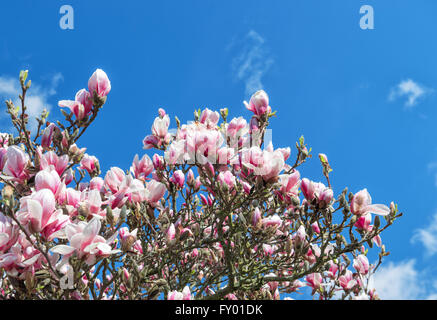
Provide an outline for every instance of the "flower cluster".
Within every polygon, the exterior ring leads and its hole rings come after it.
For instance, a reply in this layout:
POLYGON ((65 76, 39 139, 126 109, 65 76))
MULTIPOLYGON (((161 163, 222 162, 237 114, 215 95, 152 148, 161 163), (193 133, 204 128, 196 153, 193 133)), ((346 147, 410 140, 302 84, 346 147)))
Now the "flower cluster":
MULTIPOLYGON (((297 168, 312 157, 302 136, 298 141, 295 162, 290 162, 291 148, 274 148, 272 142, 265 140, 270 117, 274 116, 266 91, 257 91, 245 105, 253 115, 248 122, 242 117, 227 120, 228 110, 213 111, 207 108, 195 112, 193 122, 181 125, 176 117, 176 130, 170 130, 170 117, 164 109, 159 109, 149 134, 143 140, 144 149, 156 152, 152 155, 135 156, 128 171, 113 166, 102 176, 99 160, 77 144, 80 137, 96 118, 106 101, 112 86, 105 72, 98 68, 88 81, 88 90, 80 89, 73 100, 60 100, 65 122, 49 123, 45 112, 38 120, 38 128, 33 138, 26 128, 27 116, 23 98, 21 116, 11 101, 7 102, 8 111, 19 136, 0 133, 0 182, 2 186, 2 201, 0 205, 0 269, 2 288, 0 296, 4 298, 41 297, 45 298, 90 299, 280 299, 281 295, 298 293, 308 287, 312 295, 325 299, 341 296, 346 299, 378 299, 376 292, 368 288, 369 279, 387 253, 379 234, 401 215, 393 203, 390 207, 373 203, 367 189, 348 194, 346 189, 336 197, 329 179, 331 167, 325 154, 319 155, 327 185, 305 178, 297 168), (381 247, 378 263, 371 265, 365 245, 381 247), (387 224, 383 227, 378 216, 372 221, 372 214, 384 216, 387 224)), ((20 79, 24 97, 31 84, 26 84, 27 72, 21 72, 20 79)))

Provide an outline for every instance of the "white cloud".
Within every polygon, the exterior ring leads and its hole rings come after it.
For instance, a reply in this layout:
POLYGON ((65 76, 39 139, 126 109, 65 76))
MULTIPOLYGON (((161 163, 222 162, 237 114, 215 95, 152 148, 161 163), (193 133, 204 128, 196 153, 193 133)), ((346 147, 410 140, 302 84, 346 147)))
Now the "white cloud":
MULTIPOLYGON (((58 84, 63 78, 62 74, 57 73, 51 77, 49 85, 43 87, 43 86, 36 84, 33 80, 31 86, 26 95, 25 103, 27 107, 27 112, 29 116, 29 129, 32 130, 36 128, 37 124, 35 117, 40 115, 44 108, 49 112, 53 106, 49 102, 50 97, 56 94, 56 88, 58 84)), ((19 82, 18 77, 0 76, 0 97, 2 101, 11 99, 16 106, 22 106, 18 96, 21 92, 21 88, 19 82)), ((4 117, 3 113, 0 117, 4 117)))
POLYGON ((431 256, 437 253, 437 212, 433 217, 431 222, 425 228, 421 229, 416 229, 411 240, 413 243, 417 242, 421 242, 425 248, 427 256, 431 256))
POLYGON ((386 300, 399 300, 422 299, 426 297, 425 289, 421 283, 419 272, 415 268, 415 260, 413 259, 397 264, 390 262, 386 265, 379 268, 373 276, 369 285, 375 288, 380 298, 386 300))
MULTIPOLYGON (((262 78, 264 75, 270 68, 274 61, 265 45, 265 39, 254 30, 250 30, 242 42, 242 46, 238 48, 239 52, 232 62, 232 68, 236 79, 245 83, 245 94, 249 96, 258 90, 263 89, 262 78)), ((235 40, 230 47, 235 46, 236 42, 235 40)))
POLYGON ((410 108, 416 105, 418 101, 426 95, 432 92, 433 90, 422 85, 416 82, 411 79, 407 79, 400 82, 396 87, 391 89, 389 96, 389 101, 393 101, 401 97, 406 97, 407 99, 405 102, 405 107, 410 108))

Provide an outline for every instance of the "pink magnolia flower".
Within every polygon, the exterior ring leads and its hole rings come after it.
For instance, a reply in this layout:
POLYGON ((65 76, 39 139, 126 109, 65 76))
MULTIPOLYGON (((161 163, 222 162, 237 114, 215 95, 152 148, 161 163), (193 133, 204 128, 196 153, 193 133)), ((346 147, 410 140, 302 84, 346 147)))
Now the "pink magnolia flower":
POLYGON ((80 203, 78 204, 82 206, 81 210, 85 210, 86 214, 87 212, 86 216, 90 215, 105 216, 106 216, 106 211, 101 209, 101 207, 103 203, 99 190, 95 189, 85 191, 81 192, 80 203))
POLYGON ((364 215, 368 213, 372 213, 380 215, 386 215, 390 213, 390 209, 386 206, 382 204, 372 204, 372 200, 370 195, 367 190, 368 189, 363 189, 354 195, 351 201, 350 207, 352 213, 359 216, 364 215))
POLYGON ((252 215, 252 226, 256 227, 257 226, 261 223, 261 212, 259 208, 257 207, 256 207, 252 215))
POLYGON ((269 105, 269 98, 266 92, 262 90, 259 90, 253 94, 250 100, 249 105, 245 100, 244 103, 247 109, 251 111, 257 116, 261 116, 267 113, 271 112, 271 108, 269 105))
MULTIPOLYGON (((185 140, 181 140, 177 141, 173 141, 169 147, 166 151, 164 155, 165 161, 169 164, 173 164, 182 163, 184 159, 186 144, 185 140)), ((163 168, 164 165, 162 160, 162 163, 159 163, 159 168, 163 168)), ((157 166, 154 167, 157 168, 157 166)))
POLYGON ((152 172, 154 168, 153 163, 149 156, 145 154, 140 161, 138 155, 135 155, 130 171, 132 172, 135 178, 145 180, 146 177, 152 172))
POLYGON ((44 130, 41 139, 41 146, 45 149, 46 149, 50 148, 51 142, 52 144, 54 134, 56 130, 60 131, 54 123, 50 123, 44 130))
POLYGON ((56 232, 60 230, 68 223, 69 219, 68 215, 64 215, 61 209, 56 210, 55 205, 55 197, 53 193, 50 189, 41 189, 30 196, 25 203, 20 209, 23 218, 27 215, 31 230, 34 232, 40 232, 44 238, 51 240, 57 235, 56 232))
POLYGON ((355 260, 354 258, 353 266, 360 274, 365 275, 368 273, 369 269, 369 263, 368 259, 365 255, 361 254, 360 255, 359 254, 355 260))
POLYGON ((196 123, 188 125, 184 125, 178 134, 179 140, 185 140, 185 144, 187 153, 184 157, 202 164, 209 162, 214 164, 217 159, 217 153, 219 148, 223 145, 224 139, 222 134, 220 131, 206 128, 206 126, 200 123, 196 123))
POLYGON ((89 265, 94 264, 99 257, 107 257, 112 254, 120 252, 120 250, 113 250, 110 244, 114 241, 116 234, 106 241, 102 236, 98 235, 101 227, 101 223, 99 218, 95 217, 88 223, 81 221, 77 224, 70 223, 66 226, 65 231, 70 244, 71 245, 57 245, 50 250, 53 252, 67 256, 71 256, 75 252, 79 259, 85 259, 85 262, 89 265))
POLYGON ((237 159, 235 156, 234 158, 235 152, 234 148, 223 147, 217 150, 217 164, 221 164, 224 165, 234 163, 238 160, 237 159))
POLYGON ((368 214, 361 215, 357 220, 354 225, 354 227, 355 225, 358 229, 366 231, 371 231, 372 228, 370 224, 372 218, 371 213, 366 213, 368 214))
POLYGON ((89 80, 88 83, 88 88, 91 95, 93 95, 95 91, 96 93, 99 97, 105 97, 110 92, 111 88, 111 84, 109 79, 104 71, 100 69, 97 69, 92 75, 89 80))
POLYGON ((58 106, 62 108, 69 108, 72 113, 73 113, 77 120, 81 120, 86 116, 85 109, 84 105, 78 101, 68 100, 61 100, 58 102, 58 106))
POLYGON ((65 192, 65 204, 75 208, 77 207, 80 201, 80 198, 82 193, 79 191, 72 188, 67 188, 65 192))
POLYGON ((162 139, 166 138, 166 137, 168 133, 168 128, 170 123, 170 119, 168 115, 163 116, 165 117, 156 117, 152 126, 152 131, 153 135, 157 137, 162 139))
POLYGON ((20 148, 16 146, 11 146, 7 148, 6 157, 6 161, 3 169, 3 173, 8 176, 12 177, 12 181, 21 182, 28 178, 28 175, 26 171, 26 168, 29 161, 29 156, 20 148))
POLYGON ((133 251, 137 253, 138 254, 143 254, 143 250, 142 245, 140 240, 137 240, 133 245, 133 251))
POLYGON ((175 226, 172 222, 166 232, 166 239, 168 243, 172 243, 175 238, 176 232, 175 226))
POLYGON ((82 159, 80 163, 81 164, 80 168, 83 169, 87 170, 87 172, 91 175, 94 173, 98 172, 99 165, 99 161, 98 160, 95 156, 91 156, 87 154, 85 154, 82 159))
POLYGON ((42 189, 47 189, 51 190, 53 194, 57 194, 58 190, 61 185, 61 180, 58 173, 51 167, 38 172, 35 177, 35 190, 38 191, 42 189))
POLYGON ((190 290, 188 286, 185 286, 182 292, 174 291, 169 292, 167 300, 192 300, 192 296, 190 290))
POLYGON ((7 147, 0 147, 0 172, 2 171, 6 162, 7 147))
POLYGON ((262 223, 264 227, 271 227, 269 226, 276 227, 280 227, 282 224, 282 220, 276 213, 275 215, 262 219, 262 223))
POLYGON ((219 121, 220 117, 219 113, 216 111, 211 111, 211 110, 207 108, 202 111, 202 112, 199 119, 200 123, 207 125, 207 127, 212 127, 216 126, 219 121))
POLYGON ((320 273, 312 273, 308 275, 307 275, 305 279, 307 281, 307 285, 311 287, 314 290, 318 290, 322 285, 322 277, 320 273))
POLYGON ((234 139, 238 138, 242 136, 248 132, 248 126, 246 120, 242 117, 238 117, 240 118, 235 118, 230 121, 226 128, 226 133, 228 138, 234 139))
POLYGON ((143 149, 148 149, 155 148, 159 147, 160 143, 159 138, 153 135, 149 135, 145 137, 143 141, 143 149))
POLYGON ((149 192, 147 196, 147 201, 152 205, 157 203, 164 195, 166 191, 166 188, 164 184, 159 182, 155 180, 151 180, 146 184, 146 188, 149 192))
POLYGON ((302 224, 292 236, 292 238, 297 244, 301 244, 306 242, 306 238, 307 234, 306 233, 305 228, 302 224))
POLYGON ((261 150, 259 147, 255 146, 250 148, 246 148, 242 150, 241 155, 241 159, 242 165, 252 171, 254 175, 261 175, 265 182, 272 178, 277 177, 279 173, 283 170, 285 164, 283 156, 281 152, 277 150, 273 151, 273 147, 270 143, 269 145, 265 150, 261 150))
POLYGON ((318 234, 321 232, 318 224, 317 221, 312 224, 311 225, 313 231, 318 234))
POLYGON ((341 287, 345 290, 350 290, 357 285, 357 281, 354 279, 353 274, 350 270, 346 270, 346 273, 343 275, 339 277, 339 282, 341 287))
POLYGON ((101 191, 104 184, 104 180, 100 177, 95 177, 91 179, 89 183, 89 189, 91 190, 95 189, 96 190, 101 191))
POLYGON ((190 168, 189 171, 187 173, 186 177, 186 181, 188 186, 193 187, 195 182, 195 179, 193 171, 190 168))
POLYGON ((285 162, 288 159, 291 153, 291 151, 290 147, 286 147, 288 148, 278 148, 279 151, 283 154, 284 160, 285 162))
POLYGON ((107 171, 107 172, 104 179, 104 187, 107 187, 114 194, 119 191, 120 186, 126 176, 123 170, 117 167, 111 167, 109 171, 107 171))
POLYGON ((11 218, 6 216, 2 213, 0 211, 0 253, 4 253, 8 251, 16 242, 18 238, 19 234, 19 227, 15 224, 11 218))
POLYGON ((335 276, 339 268, 338 269, 338 265, 331 260, 329 262, 330 266, 328 271, 327 272, 328 277, 332 278, 330 279, 335 279, 335 276))
MULTIPOLYGON (((33 244, 29 242, 24 234, 20 233, 18 240, 9 250, 8 252, 0 256, 0 267, 4 270, 10 275, 14 277, 19 276, 21 272, 22 276, 27 272, 32 272, 32 270, 41 268, 42 254, 38 250, 34 248, 33 244)), ((30 237, 34 240, 36 239, 32 236, 30 237)))
POLYGON ((62 177, 63 182, 64 180, 65 185, 68 185, 73 181, 74 177, 74 172, 72 168, 69 168, 69 169, 65 171, 62 177))
POLYGON ((40 169, 43 170, 48 168, 51 167, 56 170, 56 171, 60 177, 61 176, 68 165, 69 161, 69 159, 67 155, 60 156, 60 158, 54 151, 50 151, 45 153, 45 154, 40 156, 40 169))
POLYGON ((220 172, 217 179, 219 183, 223 186, 227 186, 225 187, 229 190, 231 190, 235 187, 236 183, 236 179, 234 175, 233 175, 231 171, 226 171, 224 172, 220 172))
POLYGON ((132 246, 137 240, 137 233, 138 229, 135 229, 131 232, 128 231, 130 230, 126 227, 123 227, 119 229, 119 234, 121 242, 122 249, 125 251, 130 250, 130 249, 132 246))
POLYGON ((301 182, 301 189, 303 194, 307 201, 311 202, 316 199, 320 207, 326 207, 332 202, 333 198, 333 193, 332 189, 326 187, 323 183, 319 182, 314 182, 304 177, 301 182))
POLYGON ((143 182, 137 179, 132 179, 131 176, 126 176, 126 182, 128 186, 128 191, 127 189, 126 194, 129 200, 135 203, 138 203, 146 201, 148 196, 149 192, 145 187, 143 182))
POLYGON ((76 101, 80 102, 84 107, 84 114, 87 115, 89 114, 91 110, 93 105, 92 98, 91 94, 85 89, 81 89, 76 93, 75 100, 76 101))
POLYGON ((279 181, 281 185, 280 191, 285 194, 289 194, 296 195, 298 194, 298 190, 300 179, 300 175, 299 171, 295 170, 292 174, 285 174, 279 175, 279 181))
POLYGON ((185 180, 185 177, 183 172, 181 171, 183 170, 176 170, 173 174, 173 175, 170 179, 170 181, 174 183, 177 187, 178 188, 182 188, 184 184, 185 180))

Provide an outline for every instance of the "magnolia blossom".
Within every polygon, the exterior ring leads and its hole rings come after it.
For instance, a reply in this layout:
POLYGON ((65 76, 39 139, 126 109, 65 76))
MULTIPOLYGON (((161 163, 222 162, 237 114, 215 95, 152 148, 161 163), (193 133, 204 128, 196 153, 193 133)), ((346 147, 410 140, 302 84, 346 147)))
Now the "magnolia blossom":
POLYGON ((57 193, 61 186, 61 180, 58 173, 51 167, 45 169, 38 172, 35 177, 35 187, 36 191, 38 191, 45 188, 51 190, 53 194, 57 194, 57 193))
POLYGON ((46 152, 45 154, 41 154, 41 149, 37 149, 38 154, 39 152, 40 164, 40 169, 42 170, 50 168, 55 169, 59 176, 61 177, 65 170, 68 165, 69 161, 68 155, 59 156, 53 151, 46 152))
POLYGON ((178 188, 182 188, 184 184, 185 178, 184 173, 181 171, 183 170, 176 170, 173 174, 173 175, 170 179, 170 181, 174 183, 178 188))
POLYGON ((111 84, 109 79, 104 71, 100 69, 97 69, 92 75, 89 80, 88 83, 88 87, 89 91, 93 96, 94 92, 100 97, 105 97, 110 92, 111 88, 111 84))
POLYGON ((24 181, 28 177, 28 173, 26 172, 26 168, 29 161, 29 156, 20 148, 16 146, 9 146, 6 153, 5 158, 6 156, 6 161, 3 168, 3 172, 5 175, 10 177, 13 181, 20 182, 24 181))
POLYGON ((68 100, 62 100, 58 102, 58 106, 62 108, 69 108, 71 112, 75 115, 76 119, 80 121, 81 120, 86 116, 85 109, 84 105, 78 101, 68 100))
POLYGON ((219 183, 223 186, 225 186, 228 190, 232 190, 235 187, 236 183, 236 179, 234 175, 233 175, 231 171, 227 171, 223 172, 220 172, 217 179, 219 183))
POLYGON ((113 250, 110 245, 114 240, 115 237, 105 240, 102 236, 98 235, 101 227, 101 223, 99 218, 95 217, 88 223, 81 221, 76 224, 71 223, 67 225, 65 231, 70 244, 71 245, 57 245, 51 249, 52 252, 61 254, 68 257, 74 253, 76 253, 78 257, 84 259, 87 264, 91 265, 95 263, 97 258, 102 257, 106 257, 121 251, 117 249, 113 250))
POLYGON ((208 108, 207 108, 202 111, 202 112, 199 119, 200 123, 207 125, 207 127, 214 127, 218 122, 220 118, 220 116, 218 112, 209 110, 208 108))
POLYGON ((152 180, 146 184, 146 189, 148 190, 147 201, 152 204, 156 204, 164 195, 166 191, 166 188, 164 184, 159 182, 155 180, 152 180))
POLYGON ((76 101, 80 102, 80 104, 82 104, 84 108, 84 114, 87 115, 89 114, 92 108, 93 103, 91 94, 85 89, 81 89, 76 93, 75 100, 76 101))
POLYGON ((365 275, 369 272, 369 262, 366 256, 362 254, 360 254, 355 260, 354 258, 353 266, 360 274, 365 275))
POLYGON ((356 280, 354 279, 353 274, 350 270, 346 270, 345 274, 339 277, 339 282, 341 287, 346 290, 350 290, 358 284, 356 280))
POLYGON ((297 195, 300 182, 300 175, 299 171, 295 170, 292 174, 285 174, 279 175, 279 181, 281 185, 280 191, 285 194, 297 195))
POLYGON ((81 168, 87 170, 89 174, 94 174, 92 173, 98 172, 99 165, 99 161, 98 160, 95 156, 91 156, 87 154, 85 154, 82 159, 81 162, 81 168))
POLYGON ((123 227, 119 229, 119 234, 121 242, 122 250, 126 251, 130 249, 134 244, 137 240, 137 233, 138 229, 135 229, 131 232, 130 233, 127 227, 123 227))
POLYGON ((255 175, 261 175, 264 181, 268 181, 272 178, 277 177, 279 173, 283 170, 285 164, 283 155, 280 151, 276 150, 274 151, 271 142, 265 150, 261 150, 259 147, 255 146, 248 149, 246 148, 242 150, 241 157, 241 161, 242 165, 250 170, 249 172, 255 175))
POLYGON ((301 189, 304 196, 310 202, 317 198, 317 202, 320 207, 325 207, 329 205, 332 201, 333 197, 333 191, 320 182, 314 182, 304 177, 301 182, 301 189))
POLYGON ((162 139, 166 138, 166 137, 168 133, 168 128, 170 123, 170 119, 168 115, 163 116, 165 117, 159 117, 155 118, 155 120, 152 126, 152 131, 153 135, 157 137, 162 139))
POLYGON ((188 286, 185 286, 182 292, 174 291, 169 292, 167 300, 192 300, 192 297, 190 289, 188 286))
POLYGON ((240 118, 235 118, 230 121, 227 125, 226 130, 227 137, 231 139, 235 139, 240 137, 244 135, 248 132, 248 128, 247 121, 242 117, 238 117, 240 118))
POLYGON ((53 137, 56 130, 59 130, 55 124, 54 123, 50 123, 44 130, 41 139, 41 145, 44 149, 48 149, 50 146, 53 140, 53 137))
POLYGON ((0 172, 2 171, 6 162, 7 147, 3 148, 4 147, 0 147, 0 172))
POLYGON ((350 206, 352 213, 359 216, 364 215, 368 213, 372 213, 380 215, 386 215, 390 213, 390 209, 386 205, 380 204, 372 204, 372 200, 370 195, 367 190, 368 189, 363 189, 355 194, 352 199, 350 206))
POLYGON ((305 279, 307 282, 308 286, 310 286, 313 290, 317 290, 321 288, 323 279, 321 274, 319 273, 312 273, 308 275, 307 275, 305 279))
POLYGON ((253 94, 248 104, 245 100, 244 103, 247 109, 251 111, 257 116, 261 116, 267 113, 271 113, 271 108, 269 105, 269 98, 266 92, 262 90, 259 90, 253 94))
POLYGON ((21 202, 20 210, 17 214, 17 218, 22 222, 28 222, 31 230, 34 232, 38 232, 42 234, 44 238, 51 240, 57 236, 57 232, 63 228, 68 223, 69 219, 68 215, 64 215, 62 210, 55 207, 56 203, 55 196, 50 189, 44 188, 23 199, 21 202))
POLYGON ((135 155, 132 165, 130 170, 137 179, 143 179, 143 180, 152 172, 154 168, 153 163, 149 156, 146 153, 141 159, 141 161, 138 156, 139 155, 135 155))
POLYGON ((15 224, 10 217, 5 216, 4 214, 0 212, 0 253, 3 253, 8 251, 17 240, 19 235, 19 229, 18 225, 15 224))

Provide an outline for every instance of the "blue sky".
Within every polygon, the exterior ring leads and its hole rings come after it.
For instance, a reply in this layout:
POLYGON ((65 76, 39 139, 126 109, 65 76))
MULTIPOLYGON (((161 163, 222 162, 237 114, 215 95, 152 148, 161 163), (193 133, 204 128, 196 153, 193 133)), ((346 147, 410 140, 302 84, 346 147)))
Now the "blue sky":
MULTIPOLYGON (((128 169, 135 154, 143 155, 142 140, 149 131, 158 108, 162 107, 170 114, 173 126, 175 114, 184 122, 191 120, 195 108, 229 108, 231 116, 251 116, 241 102, 250 98, 251 91, 262 88, 268 92, 271 104, 278 116, 271 121, 274 147, 292 146, 302 133, 316 156, 320 152, 326 153, 333 168, 331 181, 337 194, 347 185, 352 193, 367 187, 375 203, 397 202, 404 215, 382 237, 390 254, 375 281, 381 296, 388 298, 437 298, 437 224, 437 151, 435 125, 437 118, 437 44, 433 39, 433 30, 437 30, 437 2, 430 0, 410 0, 360 1, 356 0, 230 1, 34 1, 0 2, 0 96, 3 101, 15 92, 13 78, 17 78, 20 69, 30 69, 34 111, 49 107, 52 119, 61 119, 57 100, 73 99, 76 91, 87 86, 87 79, 97 67, 105 70, 113 86, 103 111, 81 140, 88 153, 99 157, 103 173, 112 165, 128 169), (363 31, 359 26, 360 16, 359 10, 362 5, 373 5, 376 29, 363 31), (59 26, 60 6, 70 4, 74 10, 74 30, 62 30, 59 26)), ((315 158, 300 168, 301 174, 315 180, 322 179, 319 161, 315 158)), ((8 131, 6 115, 0 115, 0 131, 8 131)))

